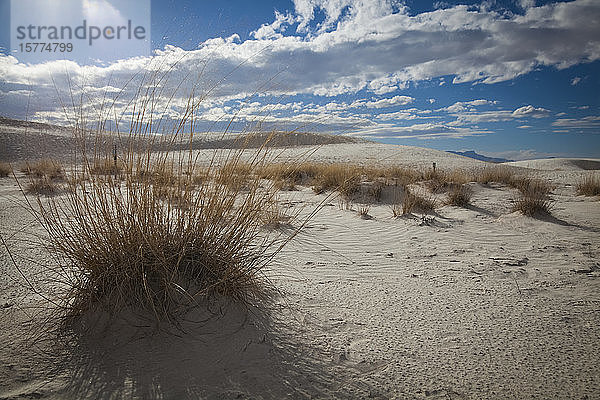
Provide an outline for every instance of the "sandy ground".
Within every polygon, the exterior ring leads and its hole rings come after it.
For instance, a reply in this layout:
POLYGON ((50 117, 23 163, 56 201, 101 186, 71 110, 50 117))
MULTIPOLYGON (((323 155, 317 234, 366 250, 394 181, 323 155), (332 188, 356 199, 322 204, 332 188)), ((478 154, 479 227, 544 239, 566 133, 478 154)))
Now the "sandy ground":
MULTIPOLYGON (((431 216, 416 215, 395 219, 386 203, 370 206, 371 220, 358 217, 356 204, 348 211, 332 198, 273 262, 267 273, 281 293, 269 314, 248 312, 222 302, 206 306, 214 312, 198 311, 197 322, 189 321, 175 335, 148 331, 144 321, 126 321, 90 336, 75 332, 56 335, 48 331, 50 311, 25 285, 4 249, 0 256, 0 399, 237 398, 263 398, 534 399, 600 399, 600 240, 600 200, 575 195, 574 185, 583 175, 595 172, 578 169, 550 168, 529 170, 520 165, 518 171, 549 179, 558 186, 553 192, 553 218, 535 219, 510 212, 515 191, 501 185, 471 184, 475 192, 470 209, 442 206, 431 216)), ((321 161, 345 161, 429 166, 436 161, 441 168, 482 168, 485 163, 432 150, 375 144, 339 144, 320 147, 311 157, 321 161)), ((36 277, 47 254, 21 240, 41 228, 24 210, 20 193, 11 178, 0 178, 0 227, 28 277, 36 277)), ((281 194, 281 205, 305 214, 326 198, 308 188, 281 194)), ((287 154, 306 154, 305 147, 287 154)))

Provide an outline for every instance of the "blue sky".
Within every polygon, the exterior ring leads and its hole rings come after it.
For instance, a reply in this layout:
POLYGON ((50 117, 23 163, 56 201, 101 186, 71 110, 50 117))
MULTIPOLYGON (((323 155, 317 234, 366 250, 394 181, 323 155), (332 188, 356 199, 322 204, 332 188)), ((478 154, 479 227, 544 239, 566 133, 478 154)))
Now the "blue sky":
MULTIPOLYGON (((41 64, 26 64, 8 50, 9 24, 1 23, 0 44, 4 50, 0 58, 0 115, 65 124, 66 120, 61 105, 75 92, 91 114, 105 98, 111 99, 120 115, 129 115, 128 103, 146 72, 169 69, 157 102, 167 119, 178 120, 190 92, 205 98, 198 108, 196 130, 220 130, 235 116, 233 128, 239 130, 259 124, 262 128, 311 130, 364 137, 379 141, 449 150, 473 149, 482 154, 518 159, 549 156, 600 157, 600 1, 594 0, 555 2, 534 0, 478 1, 297 0, 293 1, 230 1, 220 5, 210 1, 151 1, 151 35, 155 58, 132 57, 111 63, 98 59, 88 62, 49 61, 41 64)), ((0 0, 3 23, 9 14, 8 0, 0 0)), ((117 0, 84 0, 118 8, 117 0)))

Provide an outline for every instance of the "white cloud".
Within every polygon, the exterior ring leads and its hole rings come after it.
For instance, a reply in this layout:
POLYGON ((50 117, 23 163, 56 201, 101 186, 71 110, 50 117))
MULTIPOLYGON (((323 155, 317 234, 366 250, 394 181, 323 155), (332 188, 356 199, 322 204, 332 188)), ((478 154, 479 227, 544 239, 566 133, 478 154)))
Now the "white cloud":
POLYGON ((518 2, 521 8, 526 10, 530 8, 535 7, 535 0, 518 0, 518 2))
POLYGON ((583 79, 579 77, 574 77, 571 81, 571 85, 575 86, 576 85, 583 79))
POLYGON ((549 110, 542 108, 537 108, 531 105, 527 105, 519 108, 513 111, 512 115, 516 118, 532 117, 535 118, 543 118, 548 116, 550 112, 549 110))
POLYGON ((398 95, 391 98, 383 99, 374 101, 362 102, 358 102, 352 103, 358 105, 365 106, 368 108, 383 108, 397 106, 402 106, 407 105, 413 102, 414 98, 407 96, 402 96, 398 95))
POLYGON ((379 124, 372 127, 366 127, 358 131, 356 135, 374 138, 379 138, 412 139, 416 138, 421 139, 460 138, 472 136, 477 136, 490 133, 490 131, 482 129, 477 129, 466 127, 455 127, 440 123, 419 123, 408 126, 398 126, 391 124, 379 124))
POLYGON ((292 15, 288 14, 282 14, 275 10, 275 21, 269 24, 263 24, 260 28, 256 30, 251 32, 250 35, 256 39, 261 40, 266 40, 277 39, 283 37, 282 32, 290 25, 294 23, 294 19, 292 15))
POLYGON ((478 99, 476 100, 457 102, 447 107, 436 110, 439 111, 445 111, 449 113, 460 113, 468 110, 471 111, 475 111, 475 107, 486 105, 496 104, 496 101, 492 101, 484 99, 478 99))
POLYGON ((554 126, 568 128, 600 128, 600 116, 587 116, 579 119, 569 118, 558 119, 551 124, 554 126))
POLYGON ((112 26, 117 25, 126 24, 127 20, 116 7, 106 0, 83 0, 82 5, 82 12, 84 17, 88 22, 88 24, 101 26, 112 25, 112 26))

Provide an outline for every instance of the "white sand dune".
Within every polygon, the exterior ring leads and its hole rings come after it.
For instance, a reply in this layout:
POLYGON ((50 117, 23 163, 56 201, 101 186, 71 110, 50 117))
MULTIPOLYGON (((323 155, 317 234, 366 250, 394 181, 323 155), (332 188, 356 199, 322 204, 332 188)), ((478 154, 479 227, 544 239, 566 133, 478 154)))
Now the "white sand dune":
POLYGON ((571 171, 594 170, 600 170, 600 159, 589 159, 567 158, 552 158, 550 159, 536 159, 503 163, 503 165, 509 165, 540 170, 557 171, 571 171))
MULTIPOLYGON (((358 216, 356 204, 351 210, 341 209, 336 199, 314 194, 310 188, 280 194, 282 208, 305 215, 325 200, 325 205, 265 272, 282 292, 268 319, 234 310, 203 324, 189 323, 176 337, 124 327, 114 327, 89 340, 76 337, 70 346, 60 346, 39 326, 47 311, 39 308, 40 298, 28 292, 4 249, 0 256, 0 309, 0 399, 32 398, 65 399, 166 398, 172 399, 291 398, 468 399, 599 398, 600 332, 600 201, 576 195, 572 182, 590 171, 527 170, 527 165, 511 163, 517 173, 529 173, 555 182, 553 217, 534 219, 510 211, 516 191, 501 185, 470 184, 475 193, 469 209, 443 205, 431 216, 416 215, 395 219, 387 204, 371 204, 369 221, 358 216)), ((282 158, 430 167, 434 161, 441 168, 484 168, 486 163, 434 150, 369 143, 294 148, 283 151, 282 158)), ((44 253, 18 240, 25 230, 36 232, 40 227, 23 209, 17 188, 11 178, 0 178, 0 227, 31 275, 39 268, 28 260, 44 261, 44 253)))

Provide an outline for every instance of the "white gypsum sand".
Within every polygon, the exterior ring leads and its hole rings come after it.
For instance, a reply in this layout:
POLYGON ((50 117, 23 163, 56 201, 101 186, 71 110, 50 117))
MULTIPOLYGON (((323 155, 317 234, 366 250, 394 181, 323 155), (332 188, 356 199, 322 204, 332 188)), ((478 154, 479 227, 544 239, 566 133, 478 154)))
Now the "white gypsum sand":
MULTIPOLYGON (((535 219, 510 210, 518 191, 502 184, 467 183, 474 191, 470 208, 440 206, 428 216, 418 213, 393 219, 389 204, 373 202, 367 212, 373 219, 361 219, 357 202, 342 207, 337 198, 314 194, 309 186, 282 193, 278 199, 283 212, 307 214, 324 201, 323 207, 277 257, 266 272, 281 293, 268 317, 213 303, 211 315, 198 310, 197 321, 213 316, 203 323, 187 321, 177 336, 158 332, 149 334, 139 321, 122 322, 90 337, 72 337, 69 343, 54 341, 54 335, 40 328, 51 310, 40 297, 29 290, 4 249, 1 253, 0 300, 0 398, 88 399, 105 398, 454 398, 595 398, 600 388, 598 341, 600 337, 600 242, 600 203, 597 197, 576 196, 575 184, 582 176, 595 171, 550 171, 515 168, 516 172, 552 181, 553 216, 535 219)), ((425 169, 434 162, 442 169, 483 168, 488 164, 447 153, 413 147, 364 143, 326 145, 309 152, 306 146, 288 149, 280 156, 328 162, 411 166, 425 169)), ((0 178, 0 213, 2 233, 26 275, 34 279, 47 255, 23 240, 41 227, 23 208, 22 198, 12 178, 0 178)))

